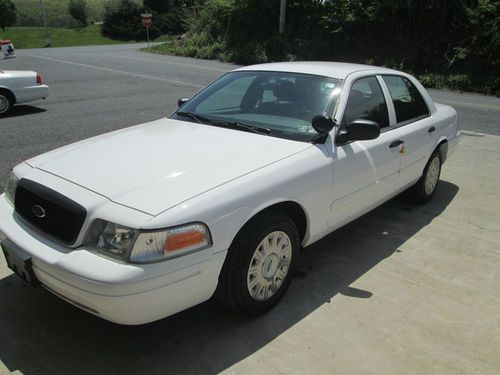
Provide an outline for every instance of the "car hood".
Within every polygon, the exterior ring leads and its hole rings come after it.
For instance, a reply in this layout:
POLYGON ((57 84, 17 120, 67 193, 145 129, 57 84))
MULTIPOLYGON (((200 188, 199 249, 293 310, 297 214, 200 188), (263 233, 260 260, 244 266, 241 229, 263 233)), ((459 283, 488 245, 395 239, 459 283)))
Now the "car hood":
POLYGON ((311 147, 310 144, 206 125, 167 119, 161 119, 156 121, 99 136, 58 149, 27 161, 31 166, 60 177, 93 191, 115 202, 152 215, 156 215, 195 196, 282 159, 311 147))

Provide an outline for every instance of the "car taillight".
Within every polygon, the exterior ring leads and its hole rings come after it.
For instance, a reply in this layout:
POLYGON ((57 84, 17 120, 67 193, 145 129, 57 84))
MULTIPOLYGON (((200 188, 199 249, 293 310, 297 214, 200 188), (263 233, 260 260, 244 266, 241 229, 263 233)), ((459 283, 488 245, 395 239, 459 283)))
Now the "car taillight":
POLYGON ((37 73, 36 76, 36 82, 38 85, 42 85, 43 84, 41 75, 37 73))

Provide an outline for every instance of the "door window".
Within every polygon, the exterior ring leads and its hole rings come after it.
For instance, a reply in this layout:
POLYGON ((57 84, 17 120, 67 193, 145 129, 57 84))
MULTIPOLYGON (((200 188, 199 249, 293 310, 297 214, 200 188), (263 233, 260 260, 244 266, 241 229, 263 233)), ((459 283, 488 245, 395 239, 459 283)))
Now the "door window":
POLYGON ((344 117, 344 120, 346 124, 359 119, 365 119, 377 122, 381 128, 388 127, 389 123, 388 111, 387 106, 382 90, 376 77, 372 76, 370 77, 360 78, 354 82, 351 88, 346 106, 344 117))
POLYGON ((405 122, 414 121, 429 115, 429 111, 425 102, 415 86, 406 77, 396 76, 383 76, 384 81, 386 84, 390 93, 396 114, 397 123, 400 124, 405 122))

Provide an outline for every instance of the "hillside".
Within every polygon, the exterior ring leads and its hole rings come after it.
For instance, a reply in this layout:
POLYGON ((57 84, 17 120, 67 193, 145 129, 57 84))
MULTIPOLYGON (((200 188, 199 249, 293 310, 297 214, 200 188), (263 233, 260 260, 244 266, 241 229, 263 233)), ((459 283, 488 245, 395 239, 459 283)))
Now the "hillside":
MULTIPOLYGON (((48 26, 61 27, 75 26, 77 25, 68 12, 67 8, 68 4, 68 0, 43 0, 45 7, 48 26)), ((39 0, 13 0, 17 8, 19 16, 17 26, 42 26, 42 21, 39 0)), ((90 21, 102 21, 102 15, 106 5, 113 3, 113 0, 87 0, 89 11, 90 21)))
MULTIPOLYGON (((71 28, 57 27, 50 27, 49 30, 52 41, 52 47, 84 46, 89 45, 98 45, 124 43, 130 43, 135 41, 128 42, 113 40, 103 36, 101 33, 101 25, 94 24, 86 27, 71 28)), ((0 40, 5 39, 12 40, 16 49, 29 48, 41 48, 45 46, 45 32, 43 27, 34 27, 29 26, 25 27, 11 27, 4 32, 0 30, 0 40)))

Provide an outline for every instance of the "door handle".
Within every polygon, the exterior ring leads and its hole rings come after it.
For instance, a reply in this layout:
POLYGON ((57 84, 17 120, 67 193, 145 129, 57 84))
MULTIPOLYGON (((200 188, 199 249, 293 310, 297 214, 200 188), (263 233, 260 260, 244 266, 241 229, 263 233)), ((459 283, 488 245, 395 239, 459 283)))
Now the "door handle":
POLYGON ((394 148, 399 146, 404 143, 402 140, 396 140, 398 141, 393 141, 389 146, 390 148, 394 148))
POLYGON ((432 126, 428 129, 428 133, 431 133, 435 131, 437 129, 433 126, 432 126))

